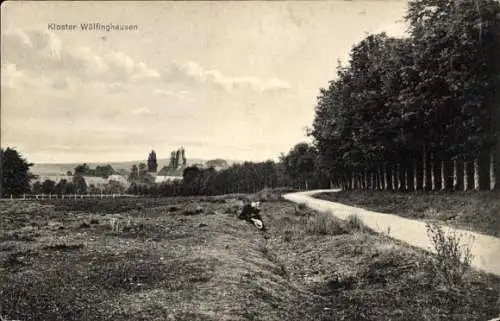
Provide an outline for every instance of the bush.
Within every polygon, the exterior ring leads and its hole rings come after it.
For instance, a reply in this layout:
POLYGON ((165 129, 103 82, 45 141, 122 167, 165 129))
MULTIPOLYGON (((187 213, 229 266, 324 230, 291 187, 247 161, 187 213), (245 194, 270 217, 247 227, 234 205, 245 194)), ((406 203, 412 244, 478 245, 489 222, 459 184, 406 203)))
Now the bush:
POLYGON ((306 224, 306 231, 311 234, 334 235, 344 234, 347 232, 342 225, 341 221, 337 219, 329 212, 321 212, 316 215, 309 218, 306 224))
POLYGON ((364 225, 363 221, 357 216, 358 215, 352 214, 347 217, 345 225, 348 231, 362 231, 366 230, 366 227, 364 225))
POLYGON ((471 250, 471 243, 463 244, 463 236, 454 233, 446 233, 441 226, 435 223, 426 223, 427 234, 431 241, 433 247, 436 253, 433 257, 432 266, 437 277, 448 286, 457 286, 462 285, 465 281, 465 275, 470 269, 472 257, 471 250))
POLYGON ((307 207, 306 203, 302 203, 304 202, 300 203, 297 205, 297 209, 301 211, 303 211, 307 209, 307 207))

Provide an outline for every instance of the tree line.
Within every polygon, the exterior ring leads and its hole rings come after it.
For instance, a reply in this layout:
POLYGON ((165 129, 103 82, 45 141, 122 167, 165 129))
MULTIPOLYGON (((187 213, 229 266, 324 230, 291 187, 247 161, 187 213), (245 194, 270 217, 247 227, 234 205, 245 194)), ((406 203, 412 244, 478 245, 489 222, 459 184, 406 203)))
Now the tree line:
POLYGON ((325 175, 320 173, 316 165, 317 153, 313 147, 305 143, 298 143, 288 154, 282 155, 278 163, 270 160, 263 162, 245 162, 241 164, 235 164, 226 169, 216 171, 213 167, 205 168, 199 168, 195 166, 186 167, 183 172, 183 179, 179 181, 167 182, 159 184, 143 184, 133 183, 129 188, 128 193, 141 195, 166 196, 213 195, 236 193, 254 193, 266 188, 291 187, 298 189, 321 188, 328 188, 330 181, 325 175))
POLYGON ((406 20, 409 25, 409 38, 399 39, 389 37, 385 34, 370 35, 352 48, 348 66, 338 66, 336 79, 331 81, 328 87, 320 90, 313 127, 311 131, 319 156, 319 165, 337 184, 345 189, 444 190, 490 189, 497 187, 499 147, 500 96, 497 91, 500 86, 500 4, 493 0, 415 0, 409 2, 406 20))

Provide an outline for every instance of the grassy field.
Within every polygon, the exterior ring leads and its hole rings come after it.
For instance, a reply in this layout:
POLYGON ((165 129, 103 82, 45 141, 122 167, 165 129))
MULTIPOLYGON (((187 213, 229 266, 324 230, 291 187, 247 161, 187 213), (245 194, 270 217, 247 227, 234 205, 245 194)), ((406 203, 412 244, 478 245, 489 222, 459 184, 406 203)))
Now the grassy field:
POLYGON ((430 220, 444 222, 449 225, 490 235, 500 237, 500 192, 471 192, 445 193, 441 192, 431 193, 399 193, 380 191, 342 191, 337 193, 326 193, 315 195, 315 197, 379 212, 394 214, 409 218, 430 220))
POLYGON ((206 198, 135 199, 24 202, 0 202, 0 318, 25 320, 321 320, 486 320, 499 314, 500 279, 470 271, 463 275, 461 284, 449 284, 440 279, 431 256, 366 230, 355 217, 344 223, 326 214, 316 213, 273 197, 273 201, 263 202, 263 216, 269 232, 260 232, 251 225, 236 218, 240 195, 228 197, 206 198))

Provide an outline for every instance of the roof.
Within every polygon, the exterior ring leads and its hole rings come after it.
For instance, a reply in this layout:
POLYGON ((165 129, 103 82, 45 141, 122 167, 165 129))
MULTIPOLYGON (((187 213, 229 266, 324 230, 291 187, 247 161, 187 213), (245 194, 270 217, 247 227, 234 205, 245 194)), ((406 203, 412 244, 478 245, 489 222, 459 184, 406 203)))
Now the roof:
POLYGON ((95 186, 102 185, 106 185, 108 184, 108 180, 101 177, 85 176, 83 176, 84 179, 87 186, 93 185, 95 186))
POLYGON ((171 181, 176 181, 181 180, 184 178, 181 176, 156 176, 155 179, 155 183, 161 183, 171 181))
POLYGON ((130 186, 130 182, 124 177, 120 175, 114 174, 115 175, 110 175, 107 180, 108 182, 112 181, 116 181, 120 183, 121 184, 126 187, 130 186))

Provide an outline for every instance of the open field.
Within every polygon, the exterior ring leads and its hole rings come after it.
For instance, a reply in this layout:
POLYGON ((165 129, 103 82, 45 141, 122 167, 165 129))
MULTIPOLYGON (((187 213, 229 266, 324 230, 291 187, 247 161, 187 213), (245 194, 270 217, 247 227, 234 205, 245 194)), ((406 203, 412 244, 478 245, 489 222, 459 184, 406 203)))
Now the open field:
POLYGON ((429 255, 367 230, 354 218, 347 222, 340 221, 327 214, 317 213, 278 199, 263 203, 263 217, 269 232, 260 232, 251 225, 235 218, 242 195, 212 198, 192 198, 73 200, 0 202, 0 315, 9 319, 33 320, 321 320, 486 320, 499 314, 500 279, 471 271, 467 272, 460 284, 448 284, 438 278, 429 255))
POLYGON ((314 197, 378 212, 393 214, 413 219, 421 219, 444 222, 450 226, 474 231, 494 236, 500 237, 500 192, 469 192, 445 193, 441 192, 429 193, 401 193, 378 191, 341 191, 334 193, 324 193, 315 195, 314 197))

